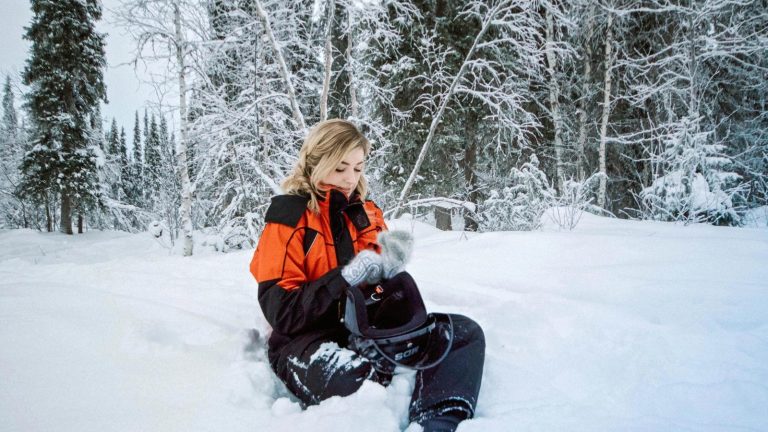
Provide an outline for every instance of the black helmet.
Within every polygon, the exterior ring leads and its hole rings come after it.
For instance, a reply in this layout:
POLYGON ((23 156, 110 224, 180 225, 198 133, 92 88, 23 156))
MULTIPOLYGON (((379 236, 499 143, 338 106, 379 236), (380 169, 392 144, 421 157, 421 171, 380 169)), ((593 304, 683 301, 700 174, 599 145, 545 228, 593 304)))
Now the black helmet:
POLYGON ((351 333, 350 340, 350 348, 371 359, 382 358, 394 365, 415 369, 428 369, 440 363, 447 355, 451 348, 453 340, 453 326, 449 315, 432 313, 428 314, 414 280, 408 273, 402 272, 376 286, 363 288, 353 287, 347 290, 344 323, 351 333))

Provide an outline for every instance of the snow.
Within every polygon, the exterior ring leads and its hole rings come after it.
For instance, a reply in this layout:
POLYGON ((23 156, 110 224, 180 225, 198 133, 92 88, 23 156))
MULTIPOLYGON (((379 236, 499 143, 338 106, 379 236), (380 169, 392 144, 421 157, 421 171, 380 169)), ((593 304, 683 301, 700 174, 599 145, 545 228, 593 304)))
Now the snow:
POLYGON ((757 207, 750 210, 746 213, 743 219, 745 226, 756 228, 764 228, 768 227, 768 206, 760 206, 762 207, 757 207))
MULTIPOLYGON (((537 232, 447 233, 408 218, 388 222, 391 228, 412 230, 417 243, 409 269, 422 290, 428 309, 470 315, 484 327, 487 340, 486 365, 476 419, 462 423, 458 431, 760 431, 768 423, 768 228, 734 228, 610 219, 585 214, 576 230, 560 231, 552 224, 537 232)), ((349 398, 336 397, 303 411, 274 377, 266 363, 263 342, 268 327, 257 305, 257 287, 247 270, 252 251, 224 254, 207 251, 190 258, 171 255, 148 233, 91 232, 74 236, 25 230, 0 231, 0 430, 17 431, 314 431, 418 431, 405 420, 414 373, 399 374, 388 388, 370 382, 349 398)))

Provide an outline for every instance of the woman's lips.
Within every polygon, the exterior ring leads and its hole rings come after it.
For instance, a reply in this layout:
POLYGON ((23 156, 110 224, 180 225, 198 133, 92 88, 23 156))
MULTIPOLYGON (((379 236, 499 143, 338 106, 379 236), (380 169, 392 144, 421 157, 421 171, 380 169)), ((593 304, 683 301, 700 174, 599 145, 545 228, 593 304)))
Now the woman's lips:
POLYGON ((325 183, 320 183, 321 189, 335 189, 343 193, 348 197, 354 192, 355 188, 355 187, 346 188, 334 185, 327 184, 325 183))

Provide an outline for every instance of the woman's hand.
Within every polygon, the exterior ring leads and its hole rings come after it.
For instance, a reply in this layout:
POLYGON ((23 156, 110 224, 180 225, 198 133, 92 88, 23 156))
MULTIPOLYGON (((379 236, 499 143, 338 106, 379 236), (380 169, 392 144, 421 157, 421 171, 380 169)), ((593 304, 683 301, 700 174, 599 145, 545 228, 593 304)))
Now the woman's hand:
POLYGON ((350 261, 342 270, 342 277, 352 286, 363 284, 375 284, 384 279, 389 279, 403 271, 411 255, 413 244, 413 238, 411 234, 405 231, 384 231, 379 234, 377 240, 381 248, 381 255, 369 250, 363 250, 350 261))
POLYGON ((378 234, 377 240, 381 248, 381 253, 383 270, 382 275, 382 279, 389 279, 404 270, 407 263, 410 259, 413 246, 413 237, 408 231, 384 231, 378 234))
POLYGON ((382 279, 384 267, 384 261, 382 256, 371 250, 363 250, 354 257, 347 265, 342 268, 341 273, 342 277, 352 286, 356 286, 363 283, 370 284, 379 283, 382 279))

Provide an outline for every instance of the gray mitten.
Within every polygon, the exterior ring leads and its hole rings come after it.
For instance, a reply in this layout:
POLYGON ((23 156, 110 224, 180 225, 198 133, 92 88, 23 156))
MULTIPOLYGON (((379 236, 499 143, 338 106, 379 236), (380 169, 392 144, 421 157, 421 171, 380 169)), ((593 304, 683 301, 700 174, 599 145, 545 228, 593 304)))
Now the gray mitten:
POLYGON ((363 250, 354 257, 347 265, 342 268, 341 273, 342 277, 352 286, 359 285, 363 283, 372 284, 378 283, 382 279, 383 267, 383 261, 382 256, 371 250, 363 250))
POLYGON ((377 240, 381 248, 381 254, 383 267, 383 271, 382 275, 384 279, 388 279, 403 271, 410 258, 413 246, 413 237, 408 231, 386 231, 379 233, 377 240))

